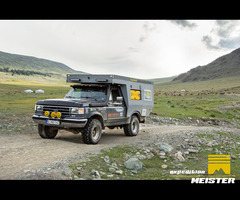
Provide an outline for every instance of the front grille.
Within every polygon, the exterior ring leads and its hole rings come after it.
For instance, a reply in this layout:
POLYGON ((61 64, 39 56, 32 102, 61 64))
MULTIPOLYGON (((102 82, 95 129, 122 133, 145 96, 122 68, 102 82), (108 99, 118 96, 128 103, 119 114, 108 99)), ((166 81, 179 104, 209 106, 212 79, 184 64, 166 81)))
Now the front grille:
POLYGON ((69 107, 57 106, 43 106, 43 114, 45 111, 49 111, 50 113, 53 112, 60 112, 62 114, 62 118, 69 117, 70 115, 70 109, 69 107))

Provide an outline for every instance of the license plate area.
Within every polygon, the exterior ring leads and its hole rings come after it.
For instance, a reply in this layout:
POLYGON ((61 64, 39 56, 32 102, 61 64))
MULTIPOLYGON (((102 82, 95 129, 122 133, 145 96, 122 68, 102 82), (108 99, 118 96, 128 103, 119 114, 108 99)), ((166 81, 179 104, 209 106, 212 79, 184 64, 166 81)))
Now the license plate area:
POLYGON ((60 125, 60 121, 50 120, 47 119, 46 122, 46 124, 56 125, 60 125))

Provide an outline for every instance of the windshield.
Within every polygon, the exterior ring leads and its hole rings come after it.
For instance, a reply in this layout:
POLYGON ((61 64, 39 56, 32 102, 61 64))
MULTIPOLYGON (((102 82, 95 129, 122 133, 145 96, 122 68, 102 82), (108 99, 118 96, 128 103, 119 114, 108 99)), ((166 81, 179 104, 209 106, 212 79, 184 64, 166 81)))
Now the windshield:
POLYGON ((99 101, 105 101, 106 99, 107 94, 107 90, 106 88, 92 87, 84 87, 80 88, 73 88, 69 91, 65 97, 66 98, 80 99, 89 98, 99 101))

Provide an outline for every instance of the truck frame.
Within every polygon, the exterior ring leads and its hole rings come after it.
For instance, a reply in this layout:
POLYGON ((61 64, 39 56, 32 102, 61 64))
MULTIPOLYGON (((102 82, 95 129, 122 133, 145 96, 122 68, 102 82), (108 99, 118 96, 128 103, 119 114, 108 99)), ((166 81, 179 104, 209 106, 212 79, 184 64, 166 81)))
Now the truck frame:
POLYGON ((87 144, 97 144, 100 140, 102 134, 102 130, 106 127, 112 129, 116 127, 123 128, 126 136, 136 136, 139 131, 139 123, 144 123, 146 118, 152 111, 154 101, 153 92, 153 83, 149 81, 116 75, 95 75, 89 74, 85 75, 77 74, 67 74, 66 81, 67 82, 73 83, 72 88, 64 99, 51 99, 38 101, 35 106, 35 113, 32 117, 33 121, 38 124, 38 129, 39 135, 43 138, 54 138, 57 134, 59 129, 64 129, 72 132, 76 134, 80 132, 82 133, 83 142, 87 144))

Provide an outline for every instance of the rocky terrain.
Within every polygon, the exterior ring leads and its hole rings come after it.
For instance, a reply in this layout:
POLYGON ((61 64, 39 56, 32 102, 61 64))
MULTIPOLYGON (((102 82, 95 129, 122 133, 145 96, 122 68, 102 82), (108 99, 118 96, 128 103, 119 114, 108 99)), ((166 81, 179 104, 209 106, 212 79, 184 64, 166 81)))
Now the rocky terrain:
MULTIPOLYGON (((236 153, 231 152, 240 149, 240 129, 229 130, 231 129, 222 128, 221 131, 226 131, 221 133, 219 129, 202 127, 201 129, 196 129, 186 128, 186 130, 173 131, 162 134, 155 134, 147 139, 143 140, 140 140, 130 144, 131 150, 123 153, 119 157, 123 157, 123 160, 114 158, 108 155, 99 157, 104 161, 99 171, 93 168, 91 172, 84 170, 85 161, 74 166, 72 171, 69 170, 68 178, 76 180, 94 179, 105 179, 128 180, 129 176, 133 176, 129 179, 143 179, 137 175, 139 170, 143 169, 148 170, 150 160, 155 159, 158 163, 160 176, 162 180, 169 179, 169 170, 184 170, 188 169, 188 165, 184 165, 187 161, 192 160, 196 162, 202 162, 198 155, 199 152, 212 152, 215 154, 230 154, 232 160, 240 160, 240 152, 236 153), (143 162, 147 160, 147 165, 145 166, 143 162)), ((90 157, 90 161, 96 159, 96 157, 90 157)), ((207 163, 204 169, 205 169, 207 174, 207 163)), ((144 133, 149 133, 152 131, 149 130, 144 133)), ((148 179, 148 177, 143 176, 144 179, 148 179)), ((159 179, 159 176, 152 179, 159 179)), ((168 127, 171 129, 174 127, 170 126, 168 127)), ((92 167, 91 165, 86 168, 92 167)), ((124 146, 120 147, 124 149, 124 146)))

